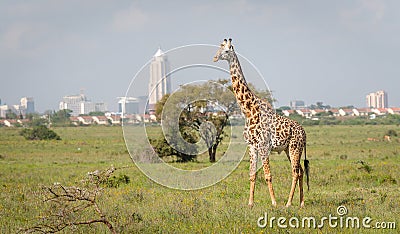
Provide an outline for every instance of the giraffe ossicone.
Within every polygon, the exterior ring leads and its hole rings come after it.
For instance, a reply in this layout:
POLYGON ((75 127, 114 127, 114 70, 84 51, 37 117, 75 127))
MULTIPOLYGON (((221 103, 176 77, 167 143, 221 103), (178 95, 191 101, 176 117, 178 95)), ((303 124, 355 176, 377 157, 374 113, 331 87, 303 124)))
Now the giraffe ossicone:
POLYGON ((291 205, 297 183, 299 184, 300 202, 300 206, 304 207, 303 180, 303 170, 300 161, 304 149, 305 158, 304 164, 307 180, 307 185, 309 188, 309 164, 306 158, 306 133, 304 129, 298 122, 277 114, 269 102, 258 97, 249 87, 245 78, 238 58, 231 43, 232 39, 224 39, 213 60, 215 62, 222 60, 228 61, 234 94, 242 112, 246 118, 245 126, 243 134, 245 140, 249 147, 250 161, 250 188, 249 205, 251 208, 254 204, 254 195, 257 167, 257 158, 260 157, 262 162, 265 178, 269 189, 272 205, 276 206, 276 201, 272 181, 272 176, 269 161, 269 157, 271 150, 280 153, 284 150, 291 164, 292 176, 292 182, 288 200, 286 204, 287 207, 291 205))

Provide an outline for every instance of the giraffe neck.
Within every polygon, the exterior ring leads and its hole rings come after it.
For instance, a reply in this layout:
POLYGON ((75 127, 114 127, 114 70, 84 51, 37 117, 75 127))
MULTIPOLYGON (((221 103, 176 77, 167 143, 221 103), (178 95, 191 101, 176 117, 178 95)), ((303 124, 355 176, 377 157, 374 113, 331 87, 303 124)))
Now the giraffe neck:
POLYGON ((242 71, 237 55, 234 53, 232 58, 229 62, 231 79, 232 81, 232 86, 235 96, 240 107, 242 111, 246 116, 250 116, 258 106, 260 100, 248 86, 242 71))

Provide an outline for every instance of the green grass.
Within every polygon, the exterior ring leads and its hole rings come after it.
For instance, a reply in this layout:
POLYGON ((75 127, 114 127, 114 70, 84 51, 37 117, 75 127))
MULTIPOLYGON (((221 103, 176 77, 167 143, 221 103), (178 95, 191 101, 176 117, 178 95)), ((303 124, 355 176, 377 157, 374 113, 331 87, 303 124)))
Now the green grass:
MULTIPOLYGON (((117 170, 114 175, 127 175, 131 179, 129 184, 123 184, 117 188, 106 188, 99 200, 100 205, 119 232, 126 233, 264 233, 301 233, 305 232, 320 233, 393 233, 400 229, 400 191, 399 187, 400 179, 400 145, 399 138, 393 138, 391 143, 382 141, 384 135, 390 128, 400 132, 399 126, 325 126, 307 127, 307 157, 310 161, 311 172, 310 179, 310 191, 305 191, 306 205, 304 209, 299 209, 299 198, 297 189, 292 207, 288 208, 284 207, 289 192, 291 180, 290 165, 284 153, 271 155, 271 168, 278 207, 271 207, 269 195, 262 171, 257 174, 255 197, 255 206, 252 210, 247 207, 249 189, 248 172, 248 156, 230 176, 216 185, 203 189, 192 191, 183 191, 170 189, 155 183, 140 172, 137 167, 117 170), (267 211, 269 217, 299 218, 313 216, 317 219, 331 215, 338 216, 335 209, 340 205, 345 205, 348 210, 348 216, 369 217, 373 219, 371 225, 377 221, 396 222, 397 230, 392 230, 331 228, 327 223, 322 229, 279 228, 276 223, 272 229, 268 227, 264 229, 257 227, 257 219, 267 211), (380 142, 370 142, 366 138, 377 138, 380 142)), ((0 233, 16 233, 18 229, 30 226, 46 211, 42 199, 38 194, 42 185, 50 185, 56 182, 71 186, 77 184, 86 176, 87 172, 115 166, 133 165, 126 148, 120 127, 75 127, 53 129, 63 139, 59 141, 28 141, 18 134, 20 129, 0 128, 0 233)), ((99 223, 65 230, 66 233, 107 233, 107 228, 99 223)), ((191 169, 210 165, 202 161, 185 164, 184 168, 191 169)), ((240 141, 241 135, 232 141, 240 141)))

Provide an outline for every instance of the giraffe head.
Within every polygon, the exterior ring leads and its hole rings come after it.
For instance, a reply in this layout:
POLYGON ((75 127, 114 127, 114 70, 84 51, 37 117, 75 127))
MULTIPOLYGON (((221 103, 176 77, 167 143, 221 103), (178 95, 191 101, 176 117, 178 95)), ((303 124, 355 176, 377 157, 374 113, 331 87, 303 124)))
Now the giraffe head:
POLYGON ((229 40, 225 39, 224 40, 221 44, 219 49, 213 59, 214 62, 216 62, 219 60, 225 60, 230 61, 233 57, 234 50, 232 45, 231 44, 232 39, 230 37, 229 40))

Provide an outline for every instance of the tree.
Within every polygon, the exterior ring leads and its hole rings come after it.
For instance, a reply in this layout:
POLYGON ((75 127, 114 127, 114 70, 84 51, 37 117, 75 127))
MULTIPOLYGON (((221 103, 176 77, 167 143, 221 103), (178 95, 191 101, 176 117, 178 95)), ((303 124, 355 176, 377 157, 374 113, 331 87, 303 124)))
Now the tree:
POLYGON ((63 109, 53 113, 53 114, 50 115, 51 123, 57 126, 67 126, 71 124, 69 117, 71 116, 72 110, 67 109, 63 109))
POLYGON ((28 119, 31 121, 27 124, 32 127, 35 126, 45 125, 48 124, 48 119, 46 118, 41 118, 41 116, 39 114, 35 113, 30 113, 26 114, 26 119, 28 119))
MULTIPOLYGON (((180 90, 170 95, 165 95, 156 105, 156 116, 158 121, 162 121, 163 129, 169 129, 166 134, 167 141, 161 140, 157 143, 170 143, 180 136, 189 143, 196 142, 203 140, 207 148, 210 162, 215 162, 217 149, 224 138, 225 134, 224 129, 229 123, 229 116, 233 113, 240 113, 240 111, 229 80, 224 80, 210 81, 200 84, 195 84, 181 86, 180 90), (177 121, 179 126, 174 125, 177 121)), ((249 84, 250 88, 261 98, 265 99, 271 102, 273 101, 270 91, 265 90, 256 90, 252 84, 249 84)), ((177 151, 188 151, 186 150, 193 145, 182 143, 177 145, 177 151)), ((166 150, 167 154, 173 153, 171 150, 166 150)))
MULTIPOLYGON (((179 145, 181 142, 173 140, 177 139, 176 132, 171 132, 172 136, 169 136, 170 141, 169 143, 163 135, 156 139, 149 139, 150 143, 157 154, 161 157, 175 156, 178 158, 177 162, 186 162, 191 161, 195 159, 197 154, 197 147, 191 145, 183 151, 176 149, 182 148, 182 145, 179 145)), ((197 142, 197 139, 193 132, 182 131, 184 133, 183 137, 186 141, 193 144, 197 142)))
POLYGON ((323 102, 316 102, 316 104, 312 104, 310 107, 310 109, 329 109, 332 107, 329 105, 324 105, 323 102))
MULTIPOLYGON (((180 90, 170 95, 166 95, 155 105, 157 121, 161 121, 166 139, 151 140, 151 143, 158 153, 161 152, 166 155, 177 153, 162 144, 171 144, 177 152, 184 152, 192 154, 197 151, 193 148, 193 142, 197 143, 202 140, 207 148, 210 162, 215 162, 217 149, 226 135, 224 130, 225 126, 230 125, 229 116, 234 113, 241 113, 228 79, 222 79, 215 81, 210 81, 199 84, 193 84, 181 86, 180 90), (183 142, 178 140, 183 139, 183 142)), ((270 102, 274 101, 271 94, 268 90, 256 90, 253 85, 249 83, 249 86, 257 96, 270 102)))
POLYGON ((106 114, 104 112, 100 111, 93 111, 95 112, 91 112, 87 115, 92 116, 103 116, 106 114))
POLYGON ((17 113, 16 115, 11 109, 8 109, 6 113, 6 119, 17 119, 18 115, 17 117, 17 113))
POLYGON ((157 121, 161 122, 161 117, 163 109, 164 106, 170 95, 171 94, 167 94, 165 95, 161 98, 162 99, 158 101, 155 106, 155 113, 157 121))
POLYGON ((198 143, 201 139, 206 146, 209 154, 210 162, 216 162, 216 151, 224 136, 224 128, 228 123, 229 114, 238 109, 234 96, 225 85, 229 82, 225 80, 205 82, 201 84, 181 86, 180 90, 172 95, 165 96, 156 104, 156 113, 157 119, 161 121, 166 139, 166 143, 170 143, 176 151, 185 154, 196 155, 198 152, 194 143, 198 143))

